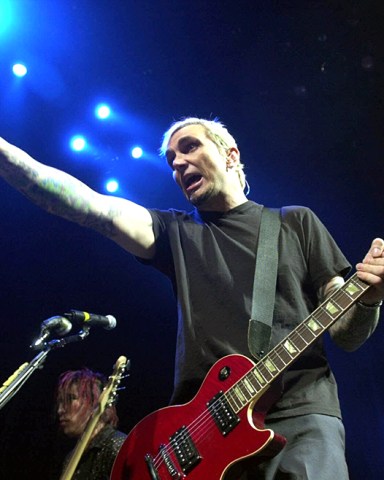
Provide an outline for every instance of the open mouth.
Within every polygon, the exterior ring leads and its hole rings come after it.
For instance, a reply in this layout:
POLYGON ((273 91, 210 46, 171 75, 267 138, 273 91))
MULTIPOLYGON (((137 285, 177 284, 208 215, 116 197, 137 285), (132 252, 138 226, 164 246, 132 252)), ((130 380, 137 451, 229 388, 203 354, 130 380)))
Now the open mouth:
POLYGON ((202 176, 198 174, 194 175, 192 175, 185 179, 184 184, 186 191, 189 192, 200 186, 200 181, 202 180, 202 176))

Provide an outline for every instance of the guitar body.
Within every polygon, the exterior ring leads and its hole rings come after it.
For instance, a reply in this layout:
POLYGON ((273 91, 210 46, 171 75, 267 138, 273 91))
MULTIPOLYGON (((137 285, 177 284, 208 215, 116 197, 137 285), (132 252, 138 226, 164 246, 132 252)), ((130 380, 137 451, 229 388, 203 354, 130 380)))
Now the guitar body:
MULTIPOLYGON (((263 415, 252 421, 252 409, 254 402, 236 412, 236 424, 231 426, 230 431, 223 433, 207 406, 219 392, 226 392, 256 364, 242 355, 229 355, 216 362, 208 373, 196 396, 187 404, 167 407, 156 411, 146 417, 133 428, 122 446, 114 464, 110 480, 173 480, 185 478, 189 480, 214 480, 236 478, 232 473, 232 467, 241 460, 254 456, 256 462, 275 455, 284 447, 286 439, 263 427, 263 415), (170 439, 181 438, 181 458, 177 453, 179 445, 170 439), (181 459, 187 461, 183 469, 181 459), (187 432, 182 431, 183 426, 188 428, 187 432), (188 438, 184 444, 185 434, 188 438)), ((241 467, 241 462, 234 468, 241 467)))
POLYGON ((244 463, 248 460, 258 463, 277 454, 286 444, 285 438, 264 427, 264 414, 276 399, 274 390, 279 388, 278 380, 283 372, 339 318, 357 301, 370 286, 358 278, 356 272, 345 284, 335 291, 310 315, 305 319, 284 339, 256 364, 243 355, 230 355, 222 358, 212 366, 196 396, 187 404, 160 409, 146 417, 133 428, 120 450, 112 470, 111 480, 229 480, 238 480, 244 463))

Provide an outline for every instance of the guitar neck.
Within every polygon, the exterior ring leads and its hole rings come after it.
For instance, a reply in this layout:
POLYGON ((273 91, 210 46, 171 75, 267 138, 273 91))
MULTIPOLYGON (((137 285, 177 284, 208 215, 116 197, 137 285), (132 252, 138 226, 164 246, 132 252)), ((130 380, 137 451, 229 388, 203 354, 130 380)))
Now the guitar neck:
POLYGON ((237 413, 256 398, 261 396, 275 379, 285 370, 337 320, 365 293, 370 286, 359 279, 356 273, 348 279, 344 285, 337 290, 310 315, 302 322, 261 360, 257 363, 253 369, 249 372, 227 391, 225 395, 233 410, 237 413))
POLYGON ((75 472, 79 462, 95 430, 101 415, 101 411, 95 412, 88 422, 87 426, 85 430, 77 443, 75 448, 66 467, 61 475, 60 480, 71 480, 75 472))
POLYGON ((60 478, 60 480, 71 480, 75 472, 79 462, 86 448, 87 447, 101 417, 107 407, 115 400, 116 392, 122 378, 122 376, 128 365, 128 359, 124 356, 120 356, 117 360, 113 372, 108 381, 99 398, 97 407, 94 410, 81 437, 78 441, 69 461, 60 478))

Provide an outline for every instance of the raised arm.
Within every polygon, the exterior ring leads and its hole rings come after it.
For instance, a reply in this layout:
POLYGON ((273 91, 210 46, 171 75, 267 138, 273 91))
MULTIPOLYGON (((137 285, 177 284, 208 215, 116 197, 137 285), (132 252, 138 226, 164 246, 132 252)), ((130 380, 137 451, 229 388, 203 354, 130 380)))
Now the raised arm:
POLYGON ((38 162, 22 150, 0 138, 0 174, 6 182, 22 193, 34 203, 49 212, 95 230, 111 239, 128 251, 143 258, 152 258, 155 250, 151 216, 147 209, 128 200, 117 197, 99 194, 74 177, 66 173, 38 162))

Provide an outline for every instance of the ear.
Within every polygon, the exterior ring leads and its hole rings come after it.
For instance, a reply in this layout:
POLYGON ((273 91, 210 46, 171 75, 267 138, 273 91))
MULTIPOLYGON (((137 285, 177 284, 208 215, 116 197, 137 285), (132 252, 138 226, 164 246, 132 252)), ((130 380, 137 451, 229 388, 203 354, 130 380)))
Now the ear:
POLYGON ((239 150, 235 147, 230 147, 227 151, 226 161, 226 165, 227 169, 235 168, 240 162, 240 154, 239 150))

